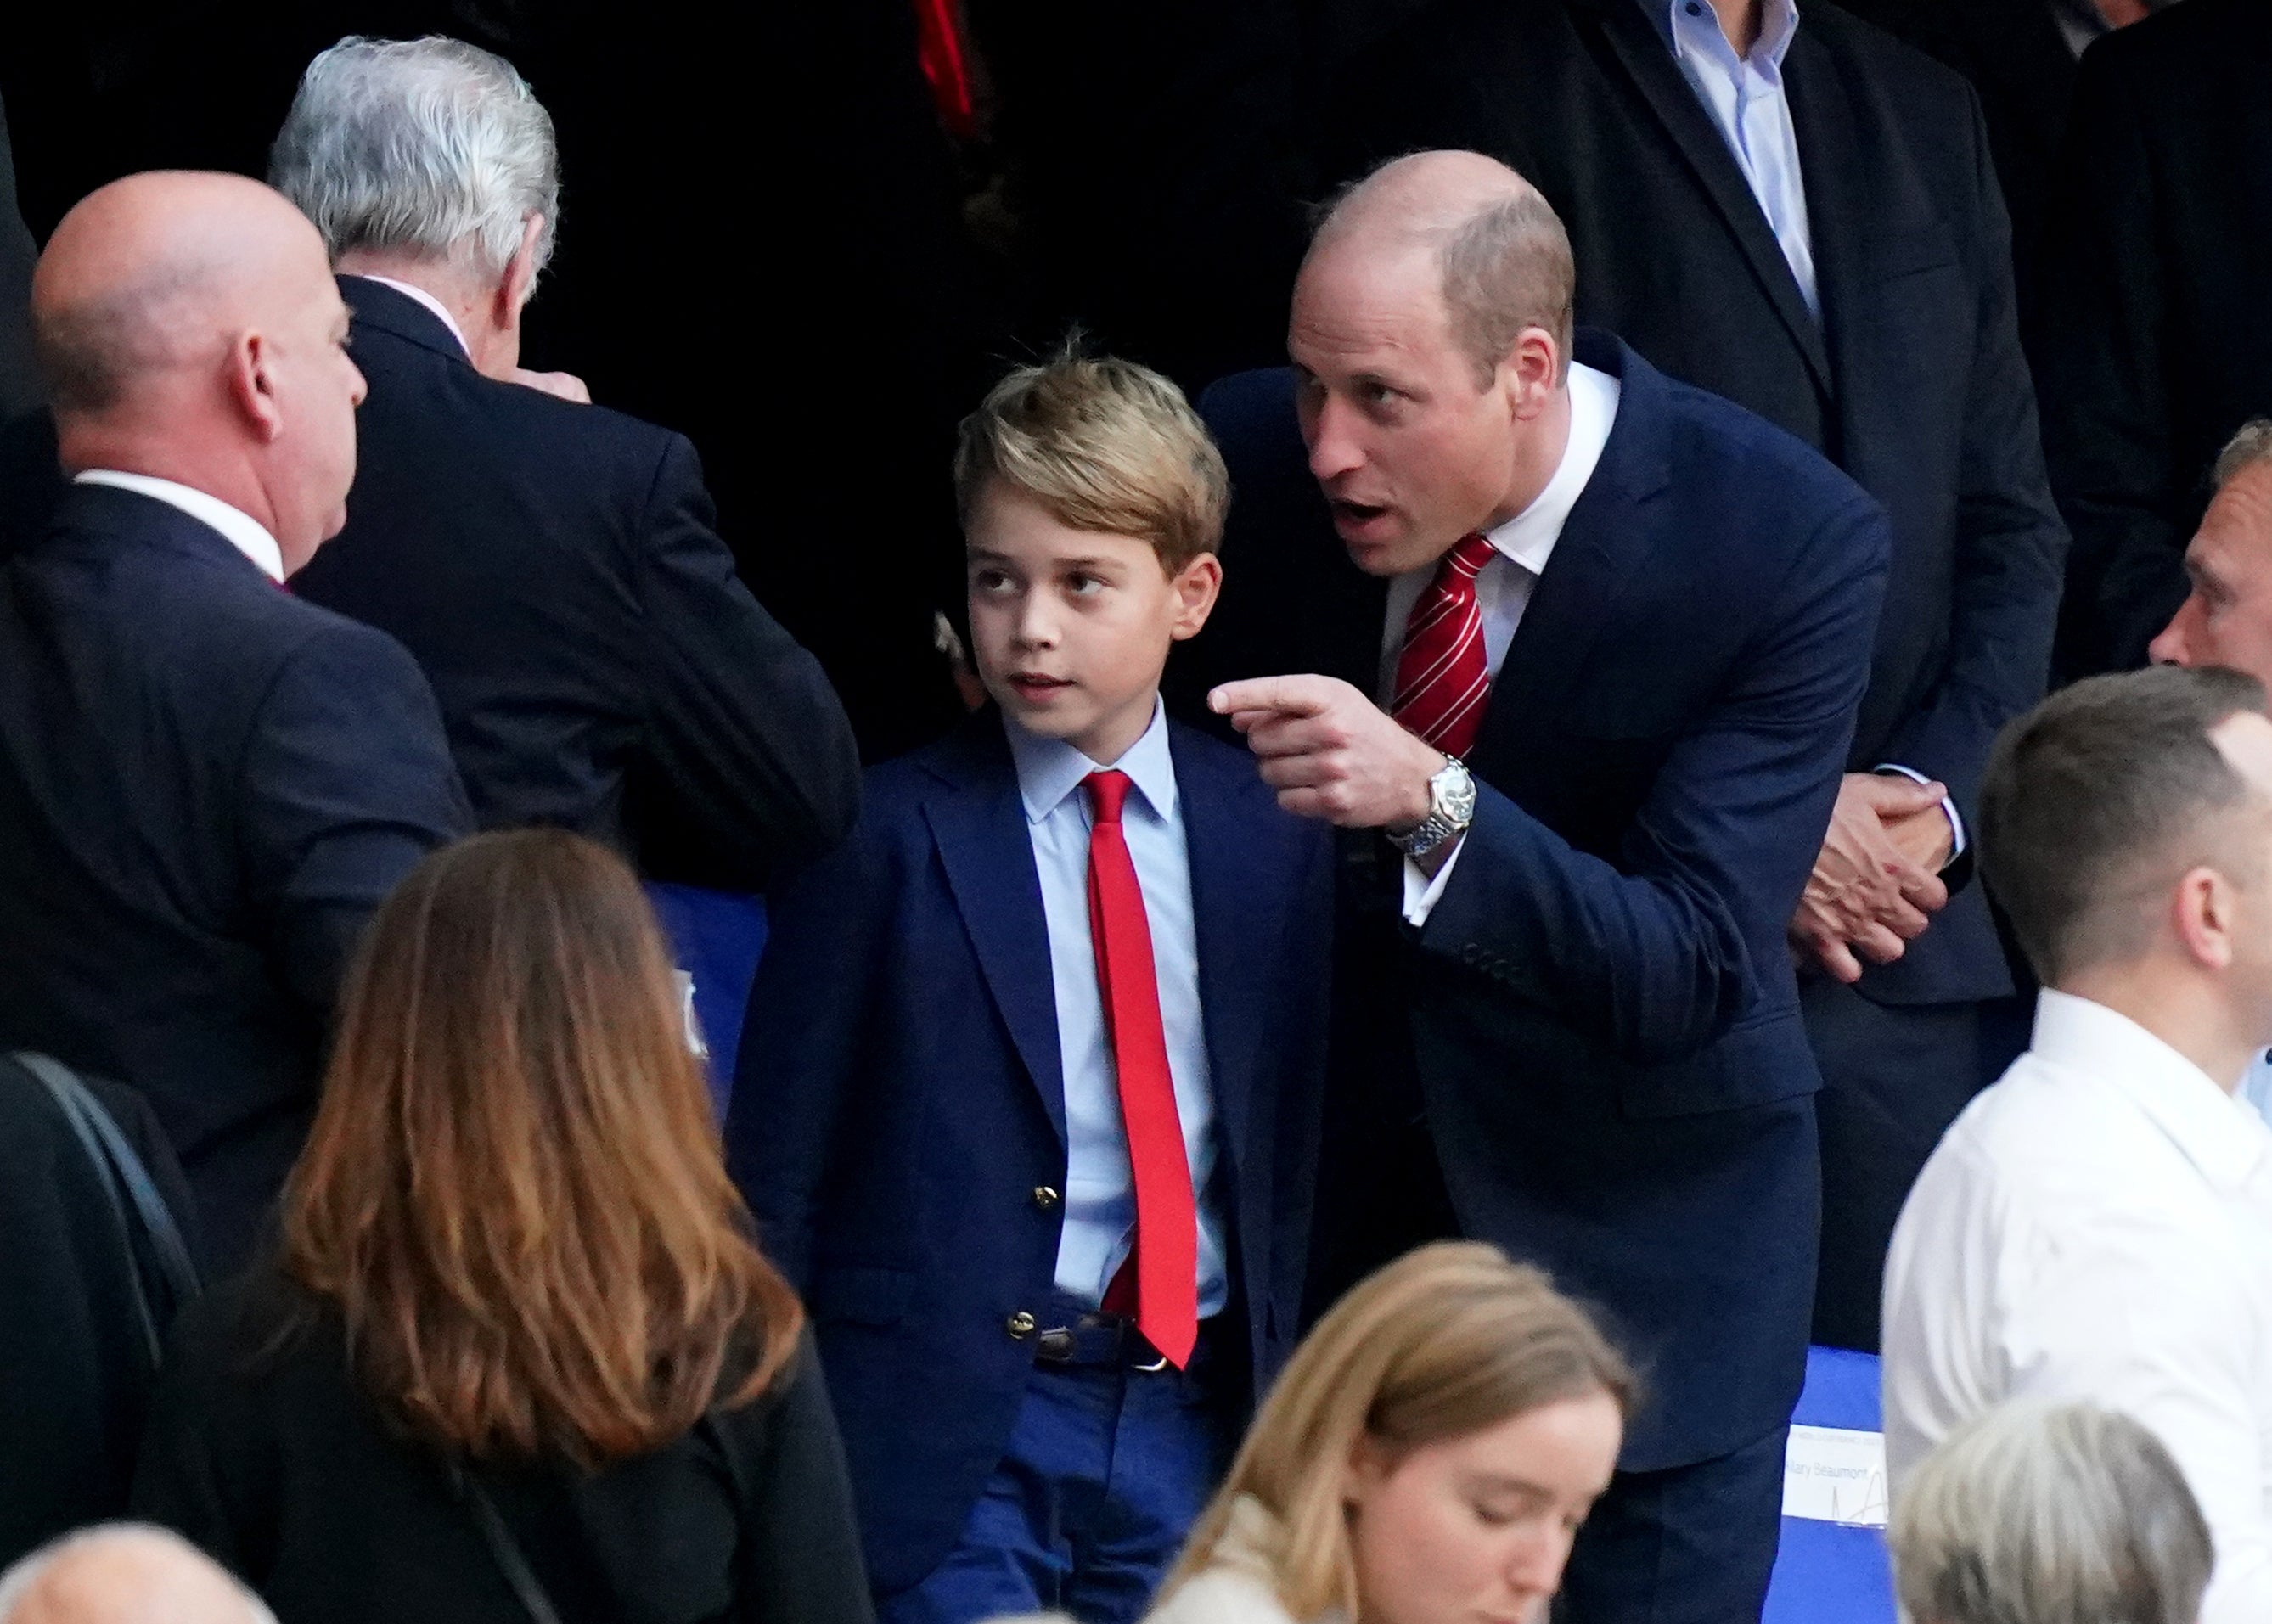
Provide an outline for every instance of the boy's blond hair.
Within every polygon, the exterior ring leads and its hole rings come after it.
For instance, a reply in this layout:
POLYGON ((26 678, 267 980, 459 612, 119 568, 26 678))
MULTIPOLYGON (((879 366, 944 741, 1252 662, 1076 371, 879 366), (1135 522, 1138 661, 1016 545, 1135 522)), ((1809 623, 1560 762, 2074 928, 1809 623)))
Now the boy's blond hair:
POLYGON ((961 424, 953 468, 960 510, 966 529, 987 483, 998 479, 1071 528, 1140 539, 1152 546, 1170 577, 1219 545, 1230 493, 1226 465, 1204 425, 1175 384, 1149 369, 1114 357, 1086 357, 1070 347, 1045 361, 1013 369, 961 424))

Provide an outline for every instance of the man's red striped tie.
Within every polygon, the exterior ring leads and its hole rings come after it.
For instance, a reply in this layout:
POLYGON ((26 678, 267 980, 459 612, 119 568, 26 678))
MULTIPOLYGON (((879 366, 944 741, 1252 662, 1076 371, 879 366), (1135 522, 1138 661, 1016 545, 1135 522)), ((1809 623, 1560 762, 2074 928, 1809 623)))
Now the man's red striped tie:
POLYGON ((1490 682, 1476 579, 1496 553, 1487 538, 1471 533, 1440 559, 1435 576, 1412 608, 1398 660, 1391 713, 1397 721, 1430 745, 1454 757, 1465 757, 1475 742, 1489 698, 1490 682))
MULTIPOLYGON (((1092 807, 1088 883, 1091 929, 1108 1040, 1112 1050, 1131 1162, 1136 1205, 1134 1318, 1143 1337, 1178 1370, 1188 1365, 1197 1337, 1197 1219, 1195 1201, 1165 1042, 1147 916, 1120 816, 1132 781, 1121 771, 1106 770, 1085 779, 1092 807)), ((1116 1308, 1131 1269, 1124 1267, 1106 1306, 1116 1308)))

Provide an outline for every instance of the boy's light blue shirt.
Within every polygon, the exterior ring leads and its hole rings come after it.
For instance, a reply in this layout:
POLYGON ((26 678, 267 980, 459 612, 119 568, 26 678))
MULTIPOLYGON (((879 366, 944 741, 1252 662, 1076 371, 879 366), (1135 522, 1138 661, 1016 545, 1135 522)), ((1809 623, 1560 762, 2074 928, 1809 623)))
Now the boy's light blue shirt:
POLYGON ((1202 1318, 1222 1311, 1228 1294, 1224 1225, 1212 1187, 1216 1154, 1212 1086, 1199 992, 1197 947, 1188 852, 1163 706, 1156 699, 1151 726, 1117 763, 1098 764, 1069 742, 1035 736, 1004 715, 1040 883, 1049 937, 1065 1096, 1068 1168, 1055 1283, 1059 1290, 1085 1302, 1097 1303, 1133 1245, 1135 1215, 1132 1181, 1115 1067, 1108 1045, 1090 930, 1087 885, 1090 808, 1081 780, 1110 765, 1125 773, 1135 786, 1123 810, 1124 831, 1142 892, 1151 938, 1166 1047, 1198 1208, 1198 1308, 1202 1318))

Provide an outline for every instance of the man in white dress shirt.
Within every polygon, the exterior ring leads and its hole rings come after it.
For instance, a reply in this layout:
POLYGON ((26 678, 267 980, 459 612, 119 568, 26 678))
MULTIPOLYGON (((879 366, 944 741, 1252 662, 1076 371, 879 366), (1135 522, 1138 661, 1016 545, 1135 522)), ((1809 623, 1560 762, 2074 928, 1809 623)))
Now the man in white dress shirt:
POLYGON ((2226 668, 2164 668, 2077 683, 2010 727, 1992 755, 1981 800, 1981 836, 1987 876, 2044 984, 2030 1050, 1961 1115, 1928 1162, 1897 1223, 1886 1275, 1884 1408, 1894 1495, 1926 1450, 1971 1418, 2013 1397, 2089 1399, 2130 1413, 2157 1433, 2179 1464, 2210 1525, 2218 1559, 2203 1624, 2257 1624, 2272 1616, 2272 1129, 2233 1093, 2251 1055, 2272 1039, 2272 725, 2258 681, 2226 668))

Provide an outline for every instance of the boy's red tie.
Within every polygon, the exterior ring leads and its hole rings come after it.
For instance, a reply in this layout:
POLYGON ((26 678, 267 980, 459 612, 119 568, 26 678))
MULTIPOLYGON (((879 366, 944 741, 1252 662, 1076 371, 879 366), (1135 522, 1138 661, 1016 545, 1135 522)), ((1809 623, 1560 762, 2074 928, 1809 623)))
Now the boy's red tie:
POLYGON ((1394 719, 1431 746, 1453 756, 1464 757, 1475 743, 1488 698, 1490 684, 1476 578, 1496 553, 1487 538, 1471 533, 1443 556, 1434 577, 1412 607, 1398 661, 1391 712, 1394 719))
POLYGON ((1194 1196, 1166 1048, 1147 912, 1120 817, 1132 780, 1119 771, 1094 772, 1084 781, 1092 806, 1088 883, 1091 930, 1108 1040, 1112 1050, 1133 1179, 1137 1218, 1133 1263, 1138 1328, 1153 1347, 1180 1370, 1188 1364, 1197 1337, 1197 1222, 1194 1196))

